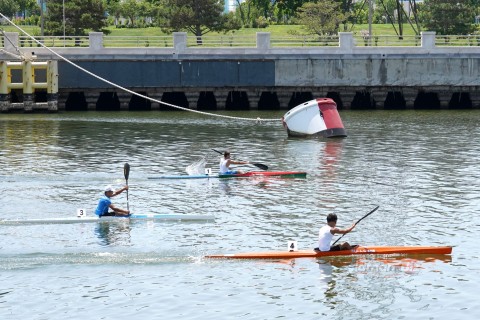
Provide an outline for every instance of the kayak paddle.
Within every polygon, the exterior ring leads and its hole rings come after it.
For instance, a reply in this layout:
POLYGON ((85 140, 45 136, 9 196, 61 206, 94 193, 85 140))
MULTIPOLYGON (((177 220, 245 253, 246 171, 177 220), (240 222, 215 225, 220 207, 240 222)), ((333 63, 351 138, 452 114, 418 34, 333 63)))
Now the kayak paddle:
MULTIPOLYGON (((124 175, 126 182, 127 188, 128 186, 128 181, 130 169, 130 167, 128 163, 125 163, 124 166, 124 175)), ((128 189, 126 190, 127 200, 127 210, 129 210, 128 193, 128 189)))
MULTIPOLYGON (((249 163, 263 170, 268 170, 268 166, 264 164, 258 163, 249 163)), ((211 149, 214 151, 218 153, 223 155, 224 153, 215 149, 211 149)), ((240 161, 242 161, 241 159, 240 161)))
MULTIPOLYGON (((378 205, 376 208, 375 208, 367 214, 357 221, 354 225, 355 226, 362 220, 370 215, 376 211, 379 207, 378 205)), ((331 246, 335 245, 345 234, 344 234, 334 242, 331 246)))

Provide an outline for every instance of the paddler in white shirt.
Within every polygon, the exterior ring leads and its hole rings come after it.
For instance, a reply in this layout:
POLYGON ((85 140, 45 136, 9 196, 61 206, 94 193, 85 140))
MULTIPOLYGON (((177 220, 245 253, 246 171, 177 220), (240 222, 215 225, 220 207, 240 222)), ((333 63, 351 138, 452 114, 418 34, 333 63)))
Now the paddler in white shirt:
POLYGON ((239 174, 243 173, 241 171, 231 170, 230 167, 231 164, 249 164, 249 162, 247 161, 242 161, 232 160, 229 151, 225 151, 222 158, 220 160, 220 164, 219 168, 220 174, 239 174))
POLYGON ((313 249, 316 251, 332 251, 349 250, 356 246, 351 246, 348 242, 344 242, 333 246, 331 246, 331 242, 333 238, 333 235, 338 234, 346 234, 353 230, 355 226, 355 224, 346 229, 340 229, 336 227, 337 219, 337 215, 332 213, 327 215, 327 224, 319 229, 318 247, 313 249))

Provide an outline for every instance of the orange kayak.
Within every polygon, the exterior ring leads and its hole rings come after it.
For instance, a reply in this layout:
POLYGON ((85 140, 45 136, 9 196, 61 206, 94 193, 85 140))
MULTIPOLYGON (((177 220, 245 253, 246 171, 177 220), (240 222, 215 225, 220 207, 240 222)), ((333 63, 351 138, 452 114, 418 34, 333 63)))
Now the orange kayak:
POLYGON ((374 254, 378 255, 385 254, 401 254, 405 255, 412 254, 451 254, 453 248, 449 246, 359 246, 350 250, 319 252, 312 250, 284 251, 277 251, 257 252, 230 254, 208 255, 205 258, 247 259, 282 259, 305 258, 315 258, 327 256, 338 256, 357 255, 374 254))

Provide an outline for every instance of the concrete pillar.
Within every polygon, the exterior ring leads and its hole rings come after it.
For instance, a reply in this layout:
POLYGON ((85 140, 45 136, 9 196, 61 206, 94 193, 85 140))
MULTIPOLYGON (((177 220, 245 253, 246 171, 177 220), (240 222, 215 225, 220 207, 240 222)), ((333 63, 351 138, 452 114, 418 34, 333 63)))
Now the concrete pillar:
POLYGON ((429 32, 423 31, 425 32, 421 32, 421 47, 425 49, 430 49, 435 48, 435 32, 433 32, 427 31, 429 32))
POLYGON ((0 94, 1 94, 5 95, 9 93, 8 86, 8 85, 10 81, 10 77, 7 66, 7 62, 5 61, 0 61, 0 94))
POLYGON ((262 51, 266 51, 270 49, 270 33, 268 32, 257 32, 256 35, 256 48, 262 51))
POLYGON ((414 87, 405 87, 401 90, 406 103, 406 109, 413 109, 415 100, 418 94, 418 89, 414 87))
POLYGON ((53 112, 57 112, 58 110, 58 95, 57 93, 53 94, 52 93, 48 93, 47 95, 47 99, 48 111, 53 112))
POLYGON ((10 52, 17 54, 18 54, 17 49, 18 46, 19 48, 19 34, 15 32, 5 32, 4 34, 7 39, 4 39, 4 45, 5 51, 10 52))
POLYGON ((6 112, 9 110, 10 104, 10 95, 8 94, 0 94, 0 111, 2 112, 6 112))
POLYGON ((23 93, 26 94, 33 94, 34 90, 34 85, 33 87, 34 81, 34 74, 32 62, 31 60, 25 60, 23 66, 23 93))
POLYGON ((182 53, 186 50, 187 46, 187 33, 185 32, 174 32, 173 34, 174 50, 174 54, 178 54, 182 53))
POLYGON ((90 32, 89 35, 89 48, 93 50, 99 50, 103 49, 103 33, 101 32, 90 32))
POLYGON ((187 100, 189 108, 190 109, 196 110, 197 108, 197 103, 199 96, 199 95, 198 91, 184 91, 185 96, 187 100))
MULTIPOLYGON (((158 88, 154 88, 153 90, 149 90, 148 94, 151 98, 156 100, 157 101, 161 101, 163 93, 163 91, 162 90, 158 88)), ((161 107, 159 102, 152 101, 151 104, 151 110, 160 110, 161 107)))
POLYGON ((129 109, 129 103, 132 97, 132 94, 124 91, 119 91, 121 92, 117 92, 117 96, 119 100, 120 104, 120 110, 123 111, 128 111, 129 109))
POLYGON ((440 102, 440 108, 443 109, 448 109, 449 103, 452 97, 453 93, 453 91, 442 91, 441 87, 433 91, 438 93, 437 94, 437 95, 440 102))
POLYGON ((351 32, 339 32, 339 47, 346 51, 350 51, 353 49, 354 45, 353 33, 351 32))
POLYGON ((258 110, 258 104, 260 99, 261 93, 262 92, 254 91, 247 91, 247 94, 250 107, 250 110, 258 110))
POLYGON ((215 94, 217 102, 217 110, 225 110, 227 100, 229 92, 229 90, 228 89, 224 90, 226 89, 222 90, 215 91, 215 94))
POLYGON ((28 94, 24 93, 23 95, 23 99, 24 111, 27 112, 31 112, 33 111, 34 101, 34 95, 32 94, 28 94))

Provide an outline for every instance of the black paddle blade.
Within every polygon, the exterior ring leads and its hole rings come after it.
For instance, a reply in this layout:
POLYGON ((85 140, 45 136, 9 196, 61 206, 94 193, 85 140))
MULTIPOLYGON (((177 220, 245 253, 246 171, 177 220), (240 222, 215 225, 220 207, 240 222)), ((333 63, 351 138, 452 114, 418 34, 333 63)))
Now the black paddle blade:
POLYGON ((268 166, 260 163, 250 163, 253 165, 263 170, 268 170, 268 166))
POLYGON ((130 169, 130 165, 127 163, 125 163, 124 168, 124 176, 126 180, 128 180, 130 169))

